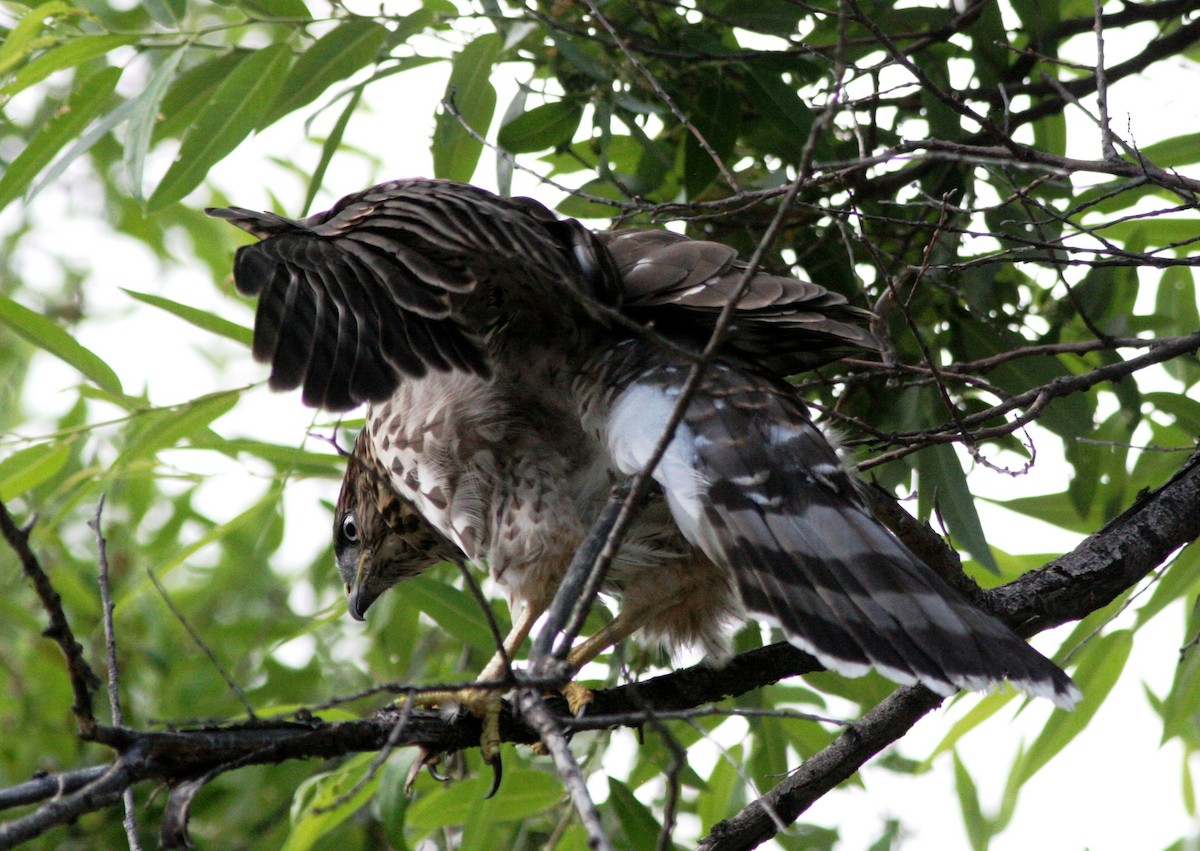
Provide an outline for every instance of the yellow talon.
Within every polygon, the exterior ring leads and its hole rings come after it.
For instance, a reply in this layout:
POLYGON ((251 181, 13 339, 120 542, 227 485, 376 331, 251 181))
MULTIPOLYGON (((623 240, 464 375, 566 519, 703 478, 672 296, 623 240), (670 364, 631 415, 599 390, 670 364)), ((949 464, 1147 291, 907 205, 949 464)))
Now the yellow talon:
POLYGON ((581 715, 588 705, 593 702, 594 698, 592 690, 576 682, 572 681, 566 684, 562 689, 562 693, 567 702, 572 715, 577 717, 581 715))
MULTIPOLYGON (((481 755, 493 770, 493 786, 486 797, 492 797, 498 789, 502 771, 499 752, 501 741, 499 723, 502 706, 502 697, 499 691, 488 689, 466 688, 458 691, 434 691, 417 694, 412 697, 412 706, 427 709, 436 709, 448 704, 460 705, 473 715, 481 719, 482 729, 480 744, 481 755)), ((404 785, 406 794, 410 793, 416 778, 422 768, 429 768, 435 778, 441 780, 448 779, 437 774, 436 768, 441 756, 422 747, 404 785)), ((400 707, 409 702, 409 695, 401 695, 393 702, 400 707)))

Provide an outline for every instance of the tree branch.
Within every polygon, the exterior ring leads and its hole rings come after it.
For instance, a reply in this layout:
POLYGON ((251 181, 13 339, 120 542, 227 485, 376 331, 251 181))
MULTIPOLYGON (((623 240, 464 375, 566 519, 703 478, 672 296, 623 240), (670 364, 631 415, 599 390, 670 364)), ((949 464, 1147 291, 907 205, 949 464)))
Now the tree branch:
MULTIPOLYGON (((233 763, 240 765, 275 763, 291 759, 331 758, 392 745, 459 751, 479 746, 480 722, 469 714, 447 721, 434 712, 409 712, 400 736, 395 728, 404 710, 391 705, 364 720, 328 724, 318 720, 261 722, 190 730, 146 731, 99 726, 94 738, 120 753, 111 765, 41 777, 0 792, 0 809, 47 800, 37 811, 0 827, 0 849, 11 847, 89 811, 113 805, 123 790, 144 779, 179 783, 233 763)), ((1166 485, 1139 498, 1130 508, 1065 556, 981 596, 984 606, 1025 636, 1101 609, 1200 533, 1200 453, 1193 453, 1166 485)), ((923 688, 903 688, 876 707, 774 789, 766 797, 715 828, 701 847, 708 849, 750 848, 777 830, 769 812, 790 821, 908 729, 941 700, 923 688)), ((666 712, 696 707, 738 695, 791 676, 822 669, 814 659, 787 644, 778 644, 740 655, 720 670, 703 664, 639 682, 597 692, 588 715, 574 720, 559 697, 544 702, 561 729, 572 731, 627 724, 647 711, 666 712)), ((503 740, 531 744, 540 734, 505 711, 500 723, 503 740)))

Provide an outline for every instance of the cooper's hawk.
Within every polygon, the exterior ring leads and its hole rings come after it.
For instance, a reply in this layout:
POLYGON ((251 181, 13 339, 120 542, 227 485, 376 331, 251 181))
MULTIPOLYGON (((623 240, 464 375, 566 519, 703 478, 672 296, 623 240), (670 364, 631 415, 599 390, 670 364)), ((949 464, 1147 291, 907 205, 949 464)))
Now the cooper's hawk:
MULTIPOLYGON (((272 365, 272 388, 303 388, 304 402, 339 411, 367 402, 366 422, 344 488, 337 529, 339 558, 358 617, 383 586, 417 570, 414 551, 438 552, 444 538, 470 560, 484 561, 515 604, 514 629, 506 644, 511 655, 545 607, 612 482, 642 468, 660 438, 695 355, 744 268, 731 248, 660 232, 594 233, 528 200, 504 199, 473 187, 442 181, 401 179, 345 198, 328 211, 299 221, 237 208, 210 211, 262 239, 238 250, 234 274, 240 291, 259 297, 253 354, 272 365), (407 501, 429 524, 415 523, 396 496, 407 501)), ((873 342, 858 324, 866 314, 817 285, 759 274, 739 307, 735 334, 703 377, 654 475, 661 494, 634 526, 608 580, 623 608, 606 641, 640 628, 652 637, 723 652, 728 620, 745 612, 781 628, 788 640, 835 670, 854 676, 873 667, 900 683, 920 682, 943 695, 1009 680, 1021 689, 1071 707, 1079 693, 1066 675, 1000 623, 963 599, 871 517, 835 454, 791 388, 762 366, 790 373, 873 342)), ((482 678, 501 673, 495 660, 482 678)))

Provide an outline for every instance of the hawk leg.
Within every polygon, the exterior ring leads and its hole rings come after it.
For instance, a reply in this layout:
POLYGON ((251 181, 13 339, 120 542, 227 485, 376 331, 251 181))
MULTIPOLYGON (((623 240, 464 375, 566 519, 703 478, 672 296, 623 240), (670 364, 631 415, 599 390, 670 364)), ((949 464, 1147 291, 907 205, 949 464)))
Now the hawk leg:
MULTIPOLYGON (((643 610, 631 613, 624 609, 618 615, 570 651, 567 661, 576 673, 585 665, 596 658, 607 649, 632 635, 648 620, 648 613, 643 610)), ((579 716, 594 699, 590 689, 572 680, 563 687, 562 692, 573 715, 579 716)))
MULTIPOLYGON (((468 687, 464 689, 428 692, 416 697, 413 704, 426 708, 435 708, 452 703, 460 705, 473 715, 481 719, 483 729, 480 744, 481 755, 493 769, 493 786, 486 797, 491 798, 498 789, 502 775, 499 722, 502 705, 501 691, 497 687, 485 688, 468 687)), ((528 636, 533 625, 545 610, 545 606, 521 603, 517 609, 515 619, 508 635, 502 643, 503 649, 498 651, 475 680, 481 683, 494 681, 508 676, 512 658, 528 636)), ((405 791, 409 793, 421 768, 429 767, 432 773, 439 754, 422 746, 406 780, 405 791)))

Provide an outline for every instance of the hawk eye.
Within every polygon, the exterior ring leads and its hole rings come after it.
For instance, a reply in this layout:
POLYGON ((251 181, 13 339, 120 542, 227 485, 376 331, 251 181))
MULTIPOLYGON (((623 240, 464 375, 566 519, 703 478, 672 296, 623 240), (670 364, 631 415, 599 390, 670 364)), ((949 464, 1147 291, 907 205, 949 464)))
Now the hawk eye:
POLYGON ((353 514, 347 514, 344 519, 342 525, 342 533, 346 540, 352 543, 357 542, 359 538, 359 530, 358 525, 353 514))

